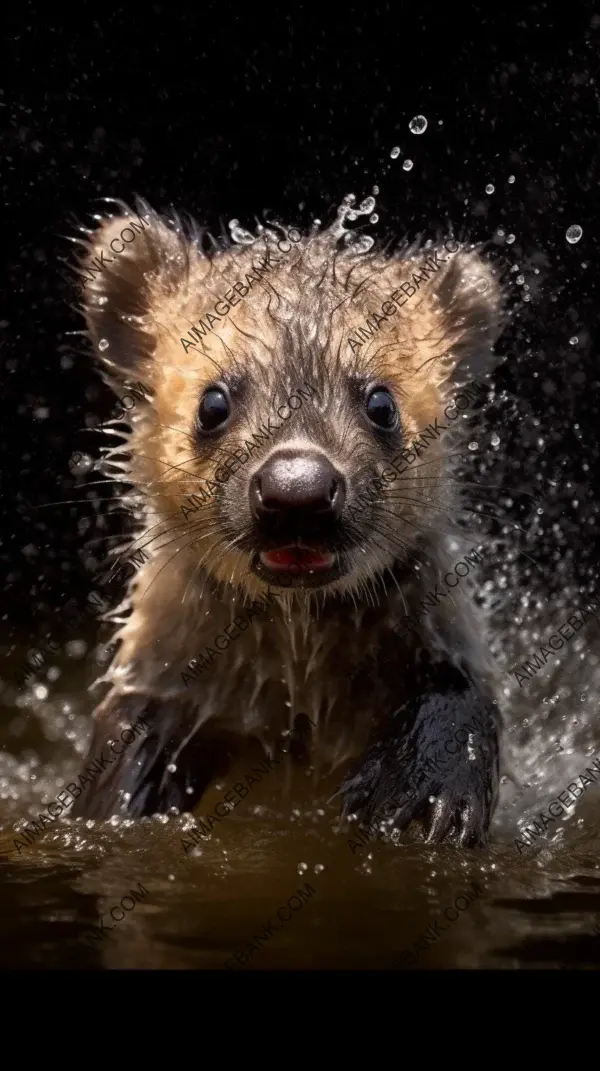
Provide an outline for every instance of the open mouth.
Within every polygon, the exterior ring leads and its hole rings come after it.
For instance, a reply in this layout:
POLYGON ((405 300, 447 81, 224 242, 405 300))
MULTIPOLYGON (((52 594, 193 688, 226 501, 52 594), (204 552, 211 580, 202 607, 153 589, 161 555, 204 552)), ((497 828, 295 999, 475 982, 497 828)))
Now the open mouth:
POLYGON ((320 548, 299 542, 259 552, 255 559, 255 569, 258 574, 277 583, 277 579, 286 587, 302 586, 307 587, 318 586, 334 579, 339 570, 338 555, 320 548))
POLYGON ((296 575, 302 571, 313 572, 332 569, 336 555, 329 552, 323 552, 315 548, 296 545, 291 545, 260 553, 260 560, 264 566, 273 572, 289 572, 296 575))

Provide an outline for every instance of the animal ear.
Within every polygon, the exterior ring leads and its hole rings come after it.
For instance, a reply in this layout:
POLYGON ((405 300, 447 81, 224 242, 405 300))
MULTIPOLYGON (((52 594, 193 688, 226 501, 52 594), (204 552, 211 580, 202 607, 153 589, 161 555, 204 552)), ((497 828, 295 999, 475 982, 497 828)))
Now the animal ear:
POLYGON ((135 372, 149 383, 153 382, 153 360, 159 326, 153 318, 154 299, 159 291, 163 301, 177 292, 188 273, 190 248, 180 228, 172 229, 141 201, 136 213, 107 218, 90 237, 85 253, 77 268, 82 287, 83 313, 94 350, 103 364, 108 379, 123 383, 135 372))
POLYGON ((445 351, 443 362, 449 373, 459 370, 462 379, 464 374, 477 375, 490 368, 494 362, 492 348, 504 327, 501 286, 489 262, 482 257, 478 251, 449 240, 437 251, 442 270, 434 277, 430 292, 434 304, 433 317, 438 323, 445 351))

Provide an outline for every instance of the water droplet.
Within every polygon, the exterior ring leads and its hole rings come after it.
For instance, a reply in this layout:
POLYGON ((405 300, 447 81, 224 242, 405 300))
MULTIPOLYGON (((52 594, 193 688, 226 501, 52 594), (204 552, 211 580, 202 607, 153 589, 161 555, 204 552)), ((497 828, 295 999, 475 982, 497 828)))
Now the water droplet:
POLYGON ((37 699, 42 700, 46 699, 49 693, 49 689, 45 685, 39 684, 34 686, 33 693, 37 699))
POLYGON ((579 341, 579 340, 578 336, 572 336, 569 340, 569 344, 573 346, 577 345, 579 341))
POLYGON ((519 285, 523 285, 525 281, 524 277, 521 273, 516 278, 516 284, 519 285))
POLYGON ((362 201, 358 207, 358 212, 362 214, 368 214, 374 211, 375 205, 375 198, 371 196, 366 198, 362 201))
POLYGON ((409 171, 412 169, 413 165, 413 161, 409 159, 405 159, 402 166, 405 171, 409 171))
POLYGON ((304 874, 307 870, 308 868, 308 864, 304 862, 300 862, 297 867, 297 873, 300 875, 304 874))
POLYGON ((378 222, 379 221, 379 217, 377 213, 375 213, 370 216, 370 223, 374 224, 378 222))
POLYGON ((84 657, 87 651, 88 647, 87 643, 82 640, 70 640, 65 645, 65 652, 69 658, 80 659, 84 657))
POLYGON ((478 443, 473 441, 468 444, 468 446, 469 450, 474 451, 478 449, 478 443))
POLYGON ((316 864, 314 868, 314 874, 318 874, 324 871, 325 867, 323 864, 316 864))
POLYGON ((106 339, 101 339, 98 344, 98 349, 102 352, 106 350, 109 346, 109 341, 106 339))
POLYGON ((509 175, 508 180, 507 180, 509 184, 513 184, 515 181, 515 176, 513 175, 509 175))
POLYGON ((390 153, 391 158, 394 159, 398 158, 399 155, 401 150, 399 146, 394 146, 396 147, 393 147, 390 153))
POLYGON ((426 117, 422 115, 416 115, 409 123, 409 129, 414 134, 423 134, 427 128, 428 123, 426 117))
POLYGON ((96 304, 100 306, 105 306, 108 302, 108 297, 106 296, 100 296, 96 298, 96 304))
POLYGON ((491 437, 491 442, 492 446, 497 447, 500 443, 500 438, 495 432, 491 437))
POLYGON ((69 460, 69 467, 71 472, 77 475, 84 474, 90 470, 94 464, 94 460, 90 455, 77 451, 75 451, 71 456, 69 460))
POLYGON ((366 253, 371 249, 374 244, 374 238, 368 235, 346 234, 345 244, 358 254, 366 253))
POLYGON ((571 225, 566 232, 566 239, 569 244, 574 244, 578 242, 581 238, 583 233, 581 226, 577 225, 571 225))
POLYGON ((486 279, 481 279, 476 284, 475 288, 478 293, 485 293, 488 289, 489 285, 486 279))
POLYGON ((167 765, 167 771, 170 773, 175 773, 177 769, 177 767, 175 763, 171 763, 167 765))
POLYGON ((486 194, 490 195, 494 193, 495 192, 495 188, 493 184, 487 184, 485 188, 485 190, 486 194))
POLYGON ((376 185, 374 185, 372 189, 372 192, 375 196, 379 194, 380 190, 378 186, 376 185))
POLYGON ((244 228, 239 225, 239 219, 231 219, 228 224, 232 239, 236 243, 246 245, 254 244, 257 239, 244 228))
POLYGON ((515 235, 511 233, 507 237, 506 242, 507 240, 507 244, 512 244, 515 240, 515 235))
POLYGON ((499 227, 496 232, 498 237, 504 237, 506 232, 503 228, 499 227))

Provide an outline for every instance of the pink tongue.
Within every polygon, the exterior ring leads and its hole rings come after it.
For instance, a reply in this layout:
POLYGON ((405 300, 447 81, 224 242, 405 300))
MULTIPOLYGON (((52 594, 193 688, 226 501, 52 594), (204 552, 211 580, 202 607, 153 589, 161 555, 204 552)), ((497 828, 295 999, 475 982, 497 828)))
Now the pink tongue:
POLYGON ((286 566, 295 565, 308 568, 321 565, 328 565, 330 561, 331 555, 326 556, 318 551, 293 546, 265 552, 264 557, 269 564, 275 566, 286 566))

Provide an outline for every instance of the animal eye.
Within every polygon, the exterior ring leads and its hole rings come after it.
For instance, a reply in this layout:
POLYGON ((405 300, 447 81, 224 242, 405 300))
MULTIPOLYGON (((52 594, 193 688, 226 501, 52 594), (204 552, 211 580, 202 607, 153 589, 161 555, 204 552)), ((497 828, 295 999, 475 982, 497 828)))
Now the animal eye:
POLYGON ((398 413, 395 402, 391 394, 387 389, 381 388, 376 388, 369 396, 367 400, 366 407, 367 414, 370 420, 377 426, 386 430, 391 430, 396 427, 398 420, 398 413))
POLYGON ((201 431, 210 432, 226 421, 230 413, 230 406, 229 401, 224 391, 218 388, 211 388, 206 391, 203 396, 200 403, 198 413, 198 424, 201 431))

